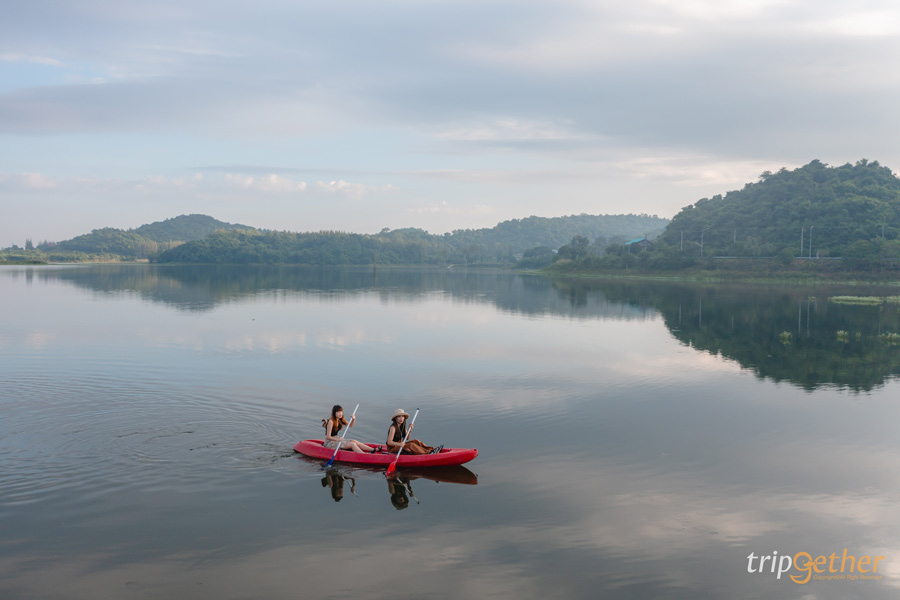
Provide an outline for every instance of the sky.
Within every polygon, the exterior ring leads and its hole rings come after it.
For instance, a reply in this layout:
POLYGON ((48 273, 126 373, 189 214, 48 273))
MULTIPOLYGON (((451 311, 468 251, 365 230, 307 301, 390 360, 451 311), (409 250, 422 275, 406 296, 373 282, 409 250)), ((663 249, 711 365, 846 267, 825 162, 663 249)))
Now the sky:
POLYGON ((206 214, 224 221, 273 230, 373 232, 415 226, 433 233, 493 226, 501 221, 537 216, 644 213, 667 218, 700 199, 743 187, 767 170, 794 169, 816 159, 835 167, 865 158, 900 170, 900 4, 892 1, 694 0, 403 0, 314 2, 307 0, 78 0, 0 1, 0 247, 63 240, 103 227, 132 228, 184 214, 206 214))

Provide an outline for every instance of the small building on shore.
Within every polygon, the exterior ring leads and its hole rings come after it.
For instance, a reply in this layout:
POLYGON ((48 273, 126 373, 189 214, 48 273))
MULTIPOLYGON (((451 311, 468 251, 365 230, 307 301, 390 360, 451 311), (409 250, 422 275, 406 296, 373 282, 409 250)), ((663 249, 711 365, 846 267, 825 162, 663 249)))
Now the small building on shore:
POLYGON ((635 247, 639 248, 639 250, 646 250, 650 248, 654 245, 651 241, 645 238, 638 238, 633 240, 632 240, 625 243, 625 246, 629 247, 629 251, 630 250, 635 247))

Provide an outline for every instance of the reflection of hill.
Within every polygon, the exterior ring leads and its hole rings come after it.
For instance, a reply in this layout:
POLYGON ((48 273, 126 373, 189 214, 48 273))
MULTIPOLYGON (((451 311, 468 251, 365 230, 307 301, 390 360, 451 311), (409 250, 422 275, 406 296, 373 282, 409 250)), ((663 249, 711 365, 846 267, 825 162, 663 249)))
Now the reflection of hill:
POLYGON ((489 270, 407 269, 336 268, 328 269, 293 266, 225 266, 203 265, 177 266, 143 265, 101 265, 88 267, 40 268, 27 271, 27 276, 48 280, 59 280, 99 292, 134 292, 151 301, 169 304, 183 310, 196 311, 212 310, 220 303, 237 302, 263 294, 290 293, 313 296, 331 301, 366 294, 377 294, 386 301, 418 301, 429 295, 437 293, 449 295, 455 302, 490 303, 507 312, 530 315, 548 314, 576 318, 646 319, 646 309, 630 303, 610 302, 599 291, 553 283, 544 277, 525 276, 489 270))
MULTIPOLYGON (((828 302, 829 297, 848 292, 830 288, 802 289, 672 284, 638 286, 631 289, 603 286, 604 293, 611 299, 640 298, 651 302, 662 312, 667 326, 676 338, 694 348, 730 358, 751 369, 760 377, 789 382, 810 390, 823 385, 832 385, 857 391, 868 390, 884 384, 887 379, 900 373, 900 348, 883 343, 879 335, 900 331, 900 309, 894 304, 876 306, 842 305, 828 302), (839 339, 838 332, 848 332, 839 339)), ((896 291, 856 290, 850 294, 894 295, 896 291)))
POLYGON ((0 270, 6 276, 65 281, 100 293, 135 293, 148 300, 190 311, 208 311, 223 303, 248 301, 261 295, 298 295, 329 302, 371 295, 392 302, 418 302, 438 293, 454 302, 495 305, 501 311, 529 316, 553 316, 572 319, 643 320, 661 316, 674 337, 695 349, 728 357, 762 377, 789 382, 807 389, 829 384, 859 391, 875 388, 900 372, 900 348, 882 343, 879 334, 900 332, 900 311, 895 303, 876 306, 830 304, 826 298, 839 294, 897 295, 895 291, 826 288, 806 289, 607 280, 552 280, 542 277, 481 270, 411 269, 324 269, 289 266, 188 266, 114 265, 102 266, 0 270))
POLYGON ((179 279, 171 276, 162 269, 139 265, 93 265, 89 266, 45 267, 21 272, 10 271, 5 274, 15 277, 21 276, 46 281, 62 281, 100 293, 136 293, 149 300, 172 304, 185 310, 210 310, 217 301, 215 290, 206 287, 187 284, 179 279))

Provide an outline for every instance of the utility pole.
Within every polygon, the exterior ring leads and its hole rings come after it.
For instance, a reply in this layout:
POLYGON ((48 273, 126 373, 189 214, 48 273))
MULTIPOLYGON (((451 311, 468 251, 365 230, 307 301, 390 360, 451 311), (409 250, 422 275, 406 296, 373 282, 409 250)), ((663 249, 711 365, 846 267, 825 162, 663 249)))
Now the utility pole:
POLYGON ((814 227, 815 226, 810 226, 810 230, 809 247, 809 253, 808 258, 811 258, 812 240, 812 231, 814 227))

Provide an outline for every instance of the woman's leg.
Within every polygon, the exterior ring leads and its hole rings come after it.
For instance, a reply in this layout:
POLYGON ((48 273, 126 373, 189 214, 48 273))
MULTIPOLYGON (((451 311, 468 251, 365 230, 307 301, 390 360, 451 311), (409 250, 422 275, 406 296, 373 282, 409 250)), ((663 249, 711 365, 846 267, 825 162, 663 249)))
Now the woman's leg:
POLYGON ((355 452, 361 452, 372 453, 373 447, 367 445, 357 441, 358 440, 349 440, 351 441, 346 441, 342 447, 343 449, 355 452))

